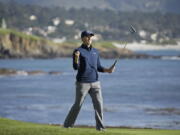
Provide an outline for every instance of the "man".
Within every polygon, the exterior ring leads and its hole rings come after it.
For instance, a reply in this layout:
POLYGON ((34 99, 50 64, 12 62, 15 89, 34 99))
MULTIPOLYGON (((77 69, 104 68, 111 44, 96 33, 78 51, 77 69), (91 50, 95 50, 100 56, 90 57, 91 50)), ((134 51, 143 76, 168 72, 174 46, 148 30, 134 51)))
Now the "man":
POLYGON ((95 35, 91 32, 87 31, 83 31, 81 34, 82 44, 79 48, 75 49, 74 53, 73 54, 73 69, 78 70, 76 78, 76 94, 75 103, 74 103, 65 120, 64 125, 65 128, 73 127, 74 124, 87 93, 89 93, 92 99, 93 104, 95 112, 96 125, 96 129, 100 131, 104 130, 103 119, 103 100, 101 92, 101 88, 100 83, 98 79, 98 72, 103 72, 112 73, 115 69, 114 65, 113 65, 109 68, 105 68, 101 66, 98 51, 94 48, 92 46, 92 37, 95 35))

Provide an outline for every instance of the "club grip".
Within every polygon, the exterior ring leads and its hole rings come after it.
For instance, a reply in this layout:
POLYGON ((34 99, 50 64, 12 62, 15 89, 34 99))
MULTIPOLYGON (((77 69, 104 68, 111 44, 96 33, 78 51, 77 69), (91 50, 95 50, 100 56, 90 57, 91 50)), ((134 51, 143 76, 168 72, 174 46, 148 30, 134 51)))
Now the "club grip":
POLYGON ((115 60, 115 61, 112 66, 113 68, 115 66, 118 60, 115 60))

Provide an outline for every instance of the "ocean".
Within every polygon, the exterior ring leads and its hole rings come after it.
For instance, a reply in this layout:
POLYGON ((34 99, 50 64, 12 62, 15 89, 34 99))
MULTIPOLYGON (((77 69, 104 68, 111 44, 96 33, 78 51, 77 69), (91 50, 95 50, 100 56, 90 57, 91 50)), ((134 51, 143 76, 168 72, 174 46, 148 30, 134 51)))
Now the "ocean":
MULTIPOLYGON (((116 70, 113 74, 101 73, 99 75, 102 87, 102 91, 104 103, 104 122, 105 126, 124 126, 128 127, 151 128, 174 129, 180 129, 180 60, 168 57, 163 59, 120 59, 116 66, 116 70)), ((31 71, 36 70, 47 71, 45 72, 56 71, 61 72, 61 74, 41 74, 33 75, 21 74, 6 76, 0 76, 0 117, 4 117, 16 120, 20 120, 29 122, 53 124, 63 124, 65 118, 74 101, 75 93, 75 81, 76 71, 73 70, 72 65, 72 60, 69 58, 59 58, 55 59, 0 59, 0 68, 9 68, 19 70, 31 71)), ((75 125, 82 125, 95 126, 94 110, 90 96, 88 94, 87 96, 76 121, 75 125)), ((101 59, 101 64, 106 67, 110 66, 115 61, 112 59, 101 59)))

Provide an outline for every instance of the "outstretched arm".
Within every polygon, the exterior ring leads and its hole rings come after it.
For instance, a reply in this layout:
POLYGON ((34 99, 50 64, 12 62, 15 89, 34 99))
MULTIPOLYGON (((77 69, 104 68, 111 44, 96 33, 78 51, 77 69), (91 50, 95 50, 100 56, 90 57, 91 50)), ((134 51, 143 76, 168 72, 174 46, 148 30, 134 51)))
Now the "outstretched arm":
POLYGON ((98 71, 101 72, 107 73, 111 73, 115 71, 115 64, 113 64, 110 68, 106 68, 102 67, 100 61, 99 56, 98 59, 98 71))
POLYGON ((115 70, 115 66, 111 66, 110 68, 104 68, 104 72, 111 73, 113 73, 115 70))

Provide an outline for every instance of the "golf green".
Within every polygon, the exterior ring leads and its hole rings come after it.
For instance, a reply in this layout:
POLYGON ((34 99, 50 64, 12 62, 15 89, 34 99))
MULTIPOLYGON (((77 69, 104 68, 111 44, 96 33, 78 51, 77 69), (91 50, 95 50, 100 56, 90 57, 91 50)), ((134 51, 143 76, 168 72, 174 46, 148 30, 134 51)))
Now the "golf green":
POLYGON ((107 130, 105 131, 96 131, 95 128, 81 127, 70 128, 68 129, 61 126, 57 126, 51 125, 41 124, 31 123, 13 120, 8 119, 4 118, 0 118, 0 135, 97 135, 101 134, 108 135, 180 135, 180 130, 171 130, 153 129, 139 129, 121 128, 107 128, 107 130))

